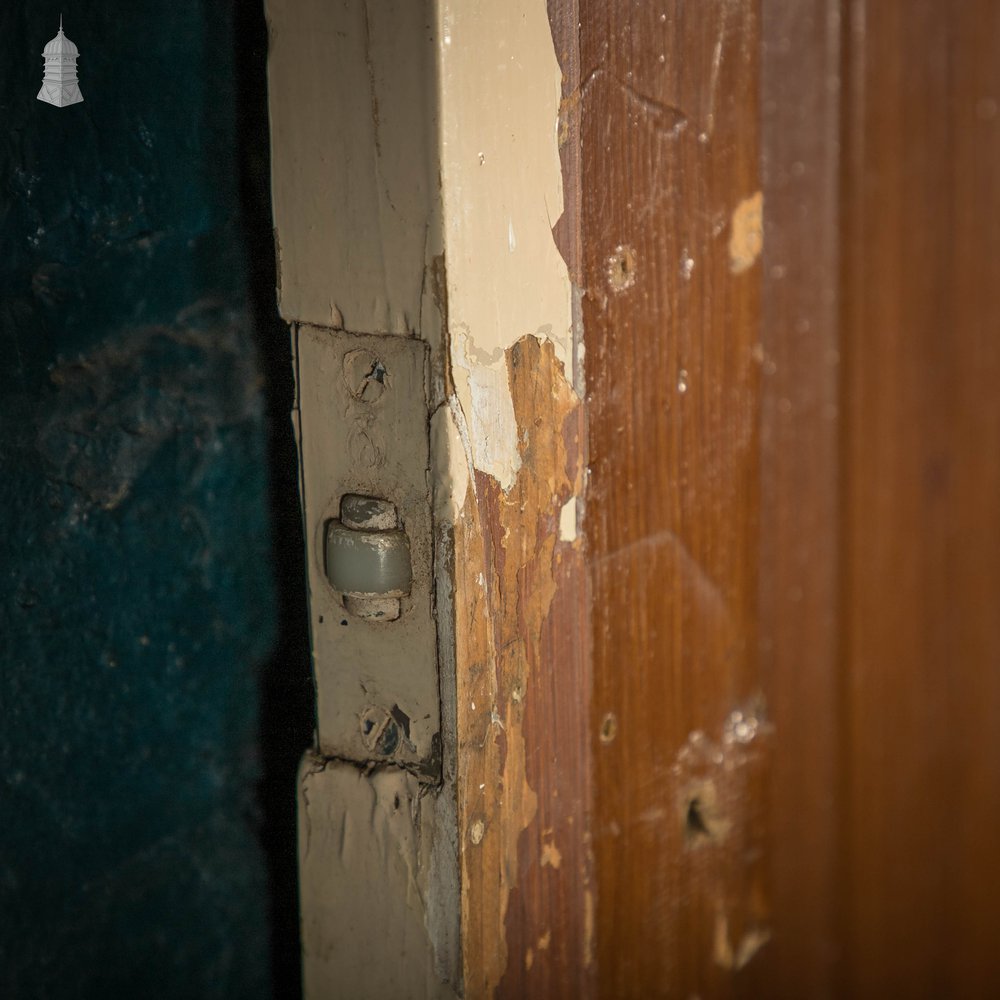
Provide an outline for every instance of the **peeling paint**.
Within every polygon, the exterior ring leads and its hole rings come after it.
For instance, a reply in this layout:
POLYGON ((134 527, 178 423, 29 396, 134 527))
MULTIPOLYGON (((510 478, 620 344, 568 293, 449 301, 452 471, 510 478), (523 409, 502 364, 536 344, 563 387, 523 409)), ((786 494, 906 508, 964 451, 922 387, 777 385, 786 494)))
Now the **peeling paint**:
POLYGON ((747 270, 756 262, 763 248, 763 193, 759 191, 738 203, 732 214, 729 247, 730 269, 735 275, 747 270))
MULTIPOLYGON (((456 607, 462 610, 457 645, 459 702, 459 813, 483 821, 483 836, 476 856, 463 852, 463 921, 468 990, 471 996, 490 996, 507 968, 505 925, 508 898, 518 879, 518 844, 521 833, 535 821, 538 809, 537 793, 527 785, 524 723, 526 682, 531 671, 539 668, 538 638, 556 589, 553 574, 556 537, 543 526, 555 521, 568 495, 580 485, 568 479, 563 422, 580 405, 550 342, 525 337, 506 352, 506 360, 517 427, 532 426, 531 435, 516 434, 520 456, 519 470, 508 492, 495 479, 475 469, 477 488, 467 493, 463 519, 456 533, 456 607), (462 706, 491 705, 489 717, 462 706), (485 588, 479 584, 480 566, 486 566, 485 588)), ((540 847, 539 863, 557 870, 563 855, 550 841, 540 847)))
POLYGON ((513 915, 516 938, 508 942, 508 905, 513 891, 541 870, 557 885, 577 858, 564 830, 538 835, 540 802, 528 779, 528 754, 537 750, 525 725, 533 710, 530 679, 540 668, 540 638, 556 592, 556 568, 577 547, 575 498, 583 487, 578 444, 570 444, 581 402, 573 386, 572 285, 551 230, 563 212, 562 174, 557 137, 562 83, 545 6, 534 0, 488 0, 473 7, 450 0, 437 3, 441 220, 445 266, 441 268, 440 314, 446 318, 445 404, 431 418, 437 520, 453 529, 457 734, 458 829, 465 831, 461 852, 463 957, 467 997, 494 997, 509 969, 538 971, 547 964, 549 915, 532 925, 520 905, 513 915), (526 872, 520 854, 528 844, 526 872))
POLYGON ((435 519, 439 524, 454 525, 464 504, 470 481, 470 447, 458 426, 455 410, 451 405, 444 404, 435 411, 431 419, 431 444, 433 493, 435 509, 435 519))
POLYGON ((560 512, 559 531, 560 541, 572 542, 577 539, 577 497, 573 496, 568 499, 562 507, 560 512))
POLYGON ((525 0, 480 4, 473 8, 448 0, 439 5, 441 105, 441 162, 449 324, 452 335, 452 373, 457 397, 468 422, 475 468, 496 479, 505 492, 511 489, 519 462, 504 352, 520 338, 528 334, 552 342, 557 358, 567 366, 572 343, 569 275, 550 233, 563 208, 562 179, 557 142, 561 73, 553 48, 545 5, 525 0), (513 78, 507 69, 511 52, 516 52, 521 72, 513 78))
POLYGON ((347 762, 325 760, 306 754, 299 773, 299 829, 301 874, 304 995, 317 998, 344 995, 364 1000, 411 995, 445 1000, 459 995, 459 934, 454 902, 458 894, 453 863, 441 864, 439 857, 448 827, 440 821, 441 796, 425 789, 415 777, 395 767, 366 773, 347 762), (371 943, 379 942, 378 961, 372 961, 371 943))

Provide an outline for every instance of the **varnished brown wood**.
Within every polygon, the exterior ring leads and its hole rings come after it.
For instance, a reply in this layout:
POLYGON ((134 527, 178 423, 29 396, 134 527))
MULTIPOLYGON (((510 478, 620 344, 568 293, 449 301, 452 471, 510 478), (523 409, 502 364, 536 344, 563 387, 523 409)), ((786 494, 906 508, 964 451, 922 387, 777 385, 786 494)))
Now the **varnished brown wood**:
POLYGON ((752 5, 710 3, 662 11, 611 2, 582 4, 582 216, 591 478, 587 523, 593 599, 598 976, 601 995, 987 996, 1000 984, 994 942, 1000 922, 1000 865, 994 843, 1000 824, 1000 755, 993 729, 1000 712, 1000 283, 994 278, 1000 249, 1000 7, 985 1, 959 4, 763 0, 759 35, 752 5), (711 753, 727 753, 720 721, 757 690, 770 715, 759 756, 739 761, 740 781, 718 787, 725 833, 725 848, 683 836, 684 740, 701 729, 711 753), (766 224, 762 262, 736 275, 710 222, 753 191, 758 121, 766 224), (721 96, 712 131, 697 125, 709 94, 721 96), (756 928, 767 929, 752 956, 741 962, 739 942, 756 928), (723 16, 741 19, 736 48, 722 26, 723 16), (721 37, 723 69, 713 77, 713 46, 721 37), (764 878, 753 864, 758 848, 767 860, 764 878), (692 259, 689 283, 676 268, 692 259))
POLYGON ((996 938, 1000 920, 1000 745, 996 737, 1000 708, 1000 280, 1000 5, 986 0, 955 3, 869 1, 852 5, 848 33, 847 119, 845 123, 844 370, 845 561, 843 607, 847 803, 844 810, 846 996, 973 997, 995 995, 1000 983, 996 938))
POLYGON ((838 996, 835 974, 839 963, 837 920, 841 721, 838 607, 841 557, 839 523, 840 254, 841 0, 767 0, 762 4, 761 147, 765 212, 761 337, 762 349, 760 593, 760 672, 775 729, 768 789, 770 826, 767 850, 773 938, 748 971, 755 979, 757 996, 811 998, 838 996))
POLYGON ((766 942, 769 924, 762 860, 762 775, 768 739, 757 668, 758 419, 760 307, 758 132, 759 28, 756 3, 750 1, 635 5, 617 0, 582 0, 581 23, 583 301, 591 478, 586 517, 589 567, 592 575, 593 688, 591 721, 596 762, 594 840, 598 898, 596 925, 599 992, 605 997, 722 996, 766 942), (738 711, 751 728, 746 742, 732 739, 738 711))
MULTIPOLYGON (((374 881, 423 908, 394 958, 416 958, 432 989, 461 949, 466 997, 987 997, 1000 993, 1000 859, 1000 624, 1000 3, 932 0, 547 0, 553 43, 563 76, 558 126, 565 210, 557 221, 542 196, 553 103, 527 127, 536 79, 555 86, 544 27, 496 47, 503 64, 533 53, 532 76, 497 75, 498 102, 466 56, 486 48, 485 9, 435 5, 443 26, 461 24, 437 49, 440 126, 446 254, 433 254, 435 222, 404 233, 436 290, 436 308, 425 312, 427 282, 402 282, 434 351, 444 443, 434 462, 443 717, 456 728, 442 795, 398 789, 421 803, 397 843, 420 842, 418 879, 376 835, 368 846, 399 875, 374 881), (491 267, 516 250, 508 202, 518 187, 520 254, 534 288, 493 287, 491 267), (585 406, 580 352, 566 342, 570 297, 548 224, 581 300, 586 362, 585 406), (463 228, 488 212, 508 235, 482 262, 463 228), (466 377, 512 407, 513 424, 483 419, 466 377), (544 289, 550 307, 531 324, 505 304, 544 289), (475 330, 448 311, 486 297, 497 307, 475 330), (460 150, 482 106, 493 126, 483 143, 460 150), (452 865, 461 866, 461 900, 439 892, 452 865), (582 537, 573 530, 576 499, 585 500, 582 537)), ((355 147, 410 148, 412 121, 433 121, 429 102, 393 130, 386 100, 349 115, 356 141, 333 143, 368 191, 375 175, 355 147)), ((323 278, 306 290, 327 323, 344 322, 323 278)), ((372 68, 367 12, 357 9, 353 59, 372 68)), ((384 310, 362 327, 408 332, 407 310, 384 310)), ((309 260, 359 261, 353 239, 309 260)), ((306 173, 325 200, 330 177, 319 157, 306 173)), ((367 797, 387 770, 349 776, 367 797)), ((370 72, 409 106, 412 89, 370 72)), ((309 200, 285 183, 289 212, 309 200)), ((284 107, 313 115, 317 106, 287 98, 284 107)), ((304 854, 313 841, 305 791, 304 854)), ((311 214, 295 224, 315 236, 311 214)))

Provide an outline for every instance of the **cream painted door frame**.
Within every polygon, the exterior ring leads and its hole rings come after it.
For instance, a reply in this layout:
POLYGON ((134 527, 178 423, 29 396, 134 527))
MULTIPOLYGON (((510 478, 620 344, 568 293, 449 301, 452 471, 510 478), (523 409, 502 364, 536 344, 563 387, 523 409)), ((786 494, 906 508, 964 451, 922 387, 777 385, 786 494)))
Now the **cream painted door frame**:
MULTIPOLYGON (((314 669, 318 692, 317 745, 302 763, 299 782, 300 862, 304 979, 306 997, 480 997, 558 949, 583 971, 590 961, 586 780, 562 801, 546 779, 552 750, 553 656, 575 684, 582 681, 583 650, 551 623, 580 597, 578 520, 585 459, 580 432, 580 371, 570 275, 551 232, 563 213, 560 136, 562 77, 543 0, 488 0, 475 4, 438 0, 267 0, 273 198, 280 312, 291 329, 297 368, 296 426, 300 447, 314 669), (380 498, 394 506, 412 554, 412 584, 394 621, 367 619, 329 583, 325 533, 350 492, 380 498), (571 913, 553 942, 550 910, 571 913)), ((586 687, 564 692, 572 761, 586 745, 586 687)))

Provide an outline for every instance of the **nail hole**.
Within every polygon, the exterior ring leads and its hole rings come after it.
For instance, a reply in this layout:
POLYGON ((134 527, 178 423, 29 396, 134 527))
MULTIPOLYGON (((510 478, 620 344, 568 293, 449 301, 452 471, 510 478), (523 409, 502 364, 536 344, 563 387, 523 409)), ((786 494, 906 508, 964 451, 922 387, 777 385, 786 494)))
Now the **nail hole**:
POLYGON ((701 812, 701 802, 696 796, 689 801, 686 816, 686 833, 689 838, 695 838, 699 836, 711 836, 701 812))
POLYGON ((721 843, 727 835, 731 824, 724 816, 714 781, 707 779, 687 788, 680 804, 683 823, 684 839, 688 847, 692 848, 721 843))

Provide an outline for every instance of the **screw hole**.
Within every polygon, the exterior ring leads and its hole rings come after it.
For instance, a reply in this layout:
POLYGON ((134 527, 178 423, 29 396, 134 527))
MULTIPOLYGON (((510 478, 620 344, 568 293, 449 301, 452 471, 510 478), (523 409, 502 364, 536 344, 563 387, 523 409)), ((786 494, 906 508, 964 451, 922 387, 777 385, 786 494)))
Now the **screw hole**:
POLYGON ((617 246, 607 261, 606 273, 608 282, 612 290, 617 293, 625 290, 635 284, 636 276, 636 252, 632 247, 624 246, 617 246))
POLYGON ((688 839, 694 839, 702 836, 709 837, 710 833, 702 813, 702 804, 696 795, 688 803, 685 828, 688 839))
POLYGON ((399 746, 400 738, 399 728, 395 722, 390 720, 383 728, 376 741, 376 752, 382 756, 391 756, 399 746))
POLYGON ((731 824, 722 811, 716 786, 710 778, 688 787, 679 803, 685 842, 689 848, 696 848, 720 843, 725 840, 731 824))

